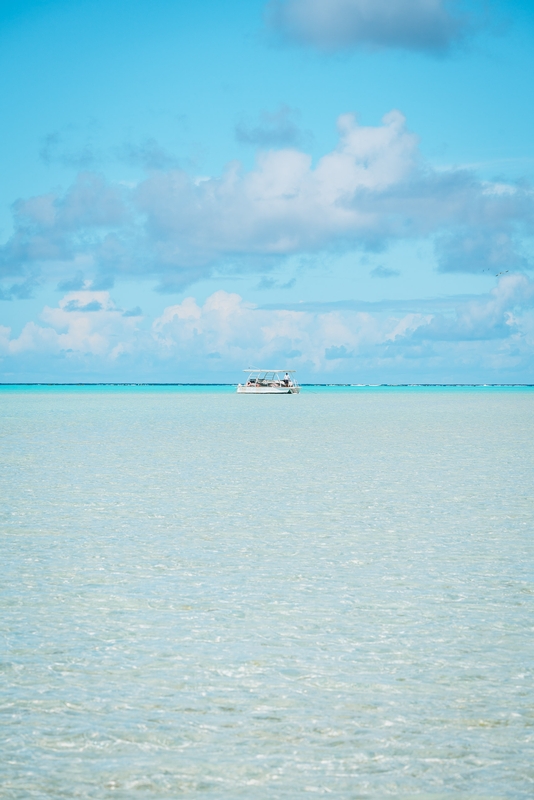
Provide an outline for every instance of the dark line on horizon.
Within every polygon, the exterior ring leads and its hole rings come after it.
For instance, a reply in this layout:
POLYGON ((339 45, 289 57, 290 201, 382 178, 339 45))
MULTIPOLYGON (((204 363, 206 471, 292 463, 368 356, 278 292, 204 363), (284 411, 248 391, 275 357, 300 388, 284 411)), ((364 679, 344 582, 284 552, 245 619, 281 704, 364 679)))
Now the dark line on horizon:
MULTIPOLYGON (((534 388, 534 384, 522 383, 409 383, 391 384, 387 383, 377 384, 326 383, 301 383, 301 387, 335 387, 358 388, 411 388, 424 387, 428 388, 435 387, 449 388, 460 387, 472 388, 511 387, 534 388)), ((17 386, 33 386, 84 387, 111 386, 138 387, 148 386, 161 387, 198 386, 202 387, 234 387, 238 385, 234 383, 154 383, 118 382, 65 383, 53 382, 16 382, 4 383, 0 382, 0 387, 17 386)))

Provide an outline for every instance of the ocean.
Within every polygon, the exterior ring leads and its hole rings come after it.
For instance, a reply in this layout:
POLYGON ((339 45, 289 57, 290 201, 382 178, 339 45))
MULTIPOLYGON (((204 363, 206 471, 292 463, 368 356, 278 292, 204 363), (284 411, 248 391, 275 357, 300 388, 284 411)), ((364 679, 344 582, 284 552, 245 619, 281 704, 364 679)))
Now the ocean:
POLYGON ((1 482, 0 796, 7 800, 204 798, 268 800, 330 794, 337 798, 532 798, 534 794, 534 388, 304 388, 299 396, 238 396, 231 387, 97 387, 0 387, 1 482))

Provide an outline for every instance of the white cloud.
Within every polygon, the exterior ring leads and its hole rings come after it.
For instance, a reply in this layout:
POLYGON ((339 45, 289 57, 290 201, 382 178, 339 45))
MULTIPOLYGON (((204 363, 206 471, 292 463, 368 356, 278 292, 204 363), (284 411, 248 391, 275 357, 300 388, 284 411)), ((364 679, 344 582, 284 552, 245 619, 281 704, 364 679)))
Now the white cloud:
POLYGON ((151 322, 138 316, 129 316, 115 305, 108 292, 79 291, 66 294, 55 308, 45 307, 38 322, 29 320, 18 337, 12 337, 8 328, 0 327, 0 353, 4 361, 4 374, 19 372, 38 357, 39 369, 65 370, 68 377, 83 370, 89 359, 93 373, 120 379, 126 368, 128 380, 142 380, 149 376, 158 380, 214 380, 220 374, 227 380, 237 378, 245 366, 295 367, 309 380, 372 381, 373 376, 380 375, 379 380, 402 381, 451 379, 488 380, 499 370, 498 380, 514 372, 514 379, 530 380, 534 362, 534 285, 524 275, 504 275, 490 295, 442 303, 440 311, 350 310, 259 309, 237 295, 218 290, 201 305, 191 296, 167 308, 151 322))
POLYGON ((471 23, 466 14, 460 13, 460 3, 447 0, 271 0, 267 7, 267 18, 272 27, 290 39, 326 50, 332 50, 363 45, 376 48, 390 47, 418 51, 443 53, 468 32, 471 23))
POLYGON ((487 297, 454 303, 452 299, 448 313, 406 313, 346 311, 317 312, 288 310, 261 310, 245 302, 239 295, 218 291, 201 306, 191 297, 176 305, 168 307, 153 324, 154 340, 173 358, 202 358, 211 353, 216 353, 237 369, 240 365, 290 361, 293 365, 325 373, 336 371, 339 359, 373 359, 379 360, 417 358, 422 342, 426 343, 428 352, 438 353, 437 343, 471 343, 475 341, 496 343, 503 354, 520 346, 524 357, 532 357, 534 341, 531 334, 534 302, 534 286, 524 275, 512 275, 501 278, 497 287, 487 297))
POLYGON ((437 314, 431 316, 426 325, 417 331, 416 338, 437 341, 484 341, 496 339, 504 340, 509 339, 516 340, 524 335, 522 321, 531 317, 534 304, 534 286, 524 275, 514 274, 502 277, 496 288, 491 291, 488 297, 458 304, 454 316, 437 314))
POLYGON ((162 272, 175 272, 180 265, 187 280, 188 272, 221 259, 235 259, 251 256, 276 256, 315 251, 335 245, 383 246, 390 240, 424 236, 443 231, 438 250, 444 270, 479 271, 508 263, 511 268, 529 266, 518 252, 518 239, 522 231, 534 229, 533 197, 529 190, 513 186, 493 192, 468 172, 437 173, 424 164, 419 154, 417 137, 406 128, 404 117, 396 110, 386 115, 379 127, 360 126, 352 114, 343 115, 338 119, 339 145, 314 165, 308 155, 295 149, 271 150, 259 154, 255 169, 244 173, 238 163, 231 164, 222 178, 205 180, 195 187, 183 173, 157 173, 139 186, 135 203, 146 215, 148 240, 162 272), (452 242, 460 242, 473 231, 473 247, 452 246, 452 242))
POLYGON ((17 356, 27 353, 40 353, 45 355, 70 354, 74 356, 90 354, 105 359, 114 359, 126 352, 131 352, 135 338, 135 334, 139 321, 138 317, 125 317, 122 311, 116 307, 107 292, 78 291, 68 293, 55 308, 47 306, 43 310, 40 317, 44 325, 30 321, 23 328, 19 336, 15 338, 10 338, 10 329, 3 327, 0 339, 0 354, 7 356, 17 356))
POLYGON ((15 203, 15 233, 0 251, 0 268, 4 275, 25 275, 40 268, 71 277, 83 265, 83 274, 93 278, 93 287, 108 288, 114 275, 158 275, 163 289, 176 290, 210 274, 216 264, 249 269, 263 260, 339 247, 382 247, 395 240, 437 235, 437 254, 443 270, 475 271, 529 268, 529 262, 521 249, 521 237, 534 231, 533 193, 525 187, 484 184, 467 171, 437 172, 424 163, 419 153, 417 137, 407 129, 401 112, 391 111, 378 126, 361 126, 351 113, 338 118, 339 144, 315 163, 307 153, 291 148, 259 152, 255 168, 246 172, 238 162, 231 162, 221 177, 197 179, 178 169, 156 171, 135 187, 107 183, 102 176, 84 173, 64 195, 48 194, 15 203))

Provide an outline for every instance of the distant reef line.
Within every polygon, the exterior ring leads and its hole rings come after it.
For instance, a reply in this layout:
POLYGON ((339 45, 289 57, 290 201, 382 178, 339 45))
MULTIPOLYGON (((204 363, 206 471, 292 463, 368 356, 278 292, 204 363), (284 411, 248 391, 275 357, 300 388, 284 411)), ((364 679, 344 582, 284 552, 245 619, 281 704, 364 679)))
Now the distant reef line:
MULTIPOLYGON (((302 387, 317 387, 374 388, 430 388, 434 387, 443 388, 500 388, 515 388, 534 388, 534 384, 526 383, 402 383, 392 384, 388 383, 374 384, 328 383, 301 383, 302 387)), ((188 386, 211 387, 236 387, 238 383, 178 382, 167 382, 163 383, 151 382, 18 382, 0 382, 0 387, 35 386, 80 387, 114 386, 135 387, 151 386, 158 387, 184 387, 188 386)))

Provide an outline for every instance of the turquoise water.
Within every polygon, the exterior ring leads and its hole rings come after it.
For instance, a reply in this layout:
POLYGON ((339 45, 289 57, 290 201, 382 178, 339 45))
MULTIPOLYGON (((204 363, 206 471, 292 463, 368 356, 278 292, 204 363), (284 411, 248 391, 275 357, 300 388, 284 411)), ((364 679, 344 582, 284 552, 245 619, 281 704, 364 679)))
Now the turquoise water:
POLYGON ((32 798, 292 798, 324 793, 340 798, 531 798, 534 794, 534 500, 534 389, 305 389, 300 396, 239 396, 230 389, 143 387, 5 387, 0 390, 1 549, 0 796, 10 800, 32 798))

